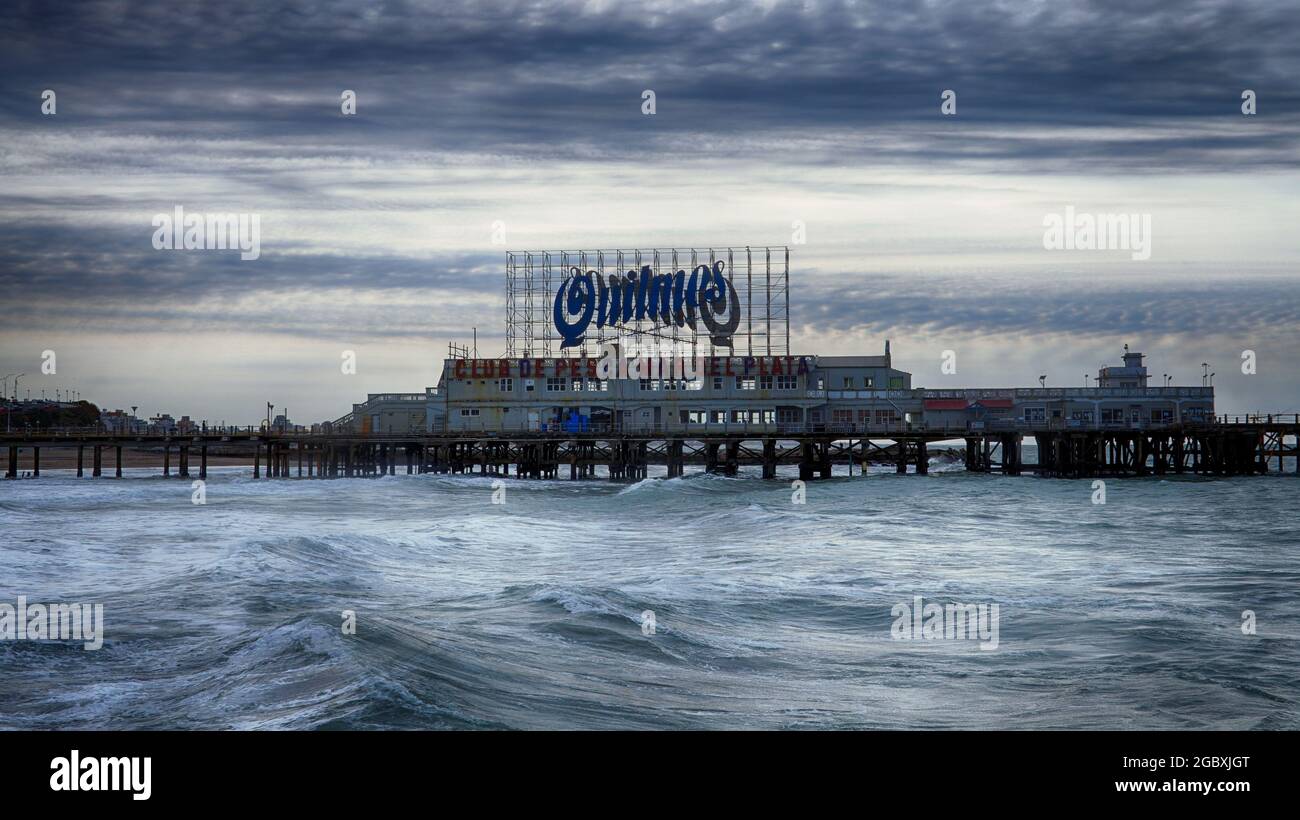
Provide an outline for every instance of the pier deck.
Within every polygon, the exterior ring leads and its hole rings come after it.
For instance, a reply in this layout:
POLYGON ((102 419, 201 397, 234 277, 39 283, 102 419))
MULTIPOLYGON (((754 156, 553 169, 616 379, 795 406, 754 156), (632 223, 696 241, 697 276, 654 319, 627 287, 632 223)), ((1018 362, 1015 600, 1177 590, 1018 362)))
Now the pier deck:
POLYGON ((927 473, 930 456, 939 453, 962 461, 969 472, 1031 473, 1059 477, 1134 476, 1175 474, 1256 475, 1283 470, 1286 458, 1295 460, 1294 473, 1300 476, 1300 416, 1230 417, 1207 423, 1079 428, 1015 423, 990 429, 819 425, 811 429, 776 424, 716 432, 668 430, 482 432, 378 434, 235 428, 178 433, 134 434, 82 428, 0 433, 0 442, 7 451, 6 479, 20 477, 20 454, 27 455, 29 477, 40 477, 42 450, 75 450, 77 475, 105 476, 105 455, 110 456, 112 475, 122 477, 123 450, 154 454, 162 476, 206 478, 209 454, 250 459, 255 478, 325 478, 424 473, 458 473, 541 478, 593 478, 597 466, 605 467, 611 480, 645 478, 648 464, 667 465, 669 477, 682 475, 684 464, 703 465, 708 471, 732 475, 742 466, 761 466, 763 478, 775 478, 779 466, 797 466, 801 478, 830 477, 834 463, 864 469, 867 464, 891 464, 898 473, 927 473), (1038 444, 1038 463, 1023 463, 1023 440, 1031 435, 1038 444), (962 446, 930 449, 937 442, 962 442, 962 446))

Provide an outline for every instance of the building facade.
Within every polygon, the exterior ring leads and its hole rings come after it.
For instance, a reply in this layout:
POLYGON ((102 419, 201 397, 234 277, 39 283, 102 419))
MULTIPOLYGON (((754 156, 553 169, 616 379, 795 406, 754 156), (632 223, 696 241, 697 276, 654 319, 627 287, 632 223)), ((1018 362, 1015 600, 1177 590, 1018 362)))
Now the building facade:
POLYGON ((698 434, 816 432, 886 436, 903 431, 952 431, 955 437, 970 431, 1145 428, 1208 420, 1214 416, 1213 387, 1149 387, 1142 354, 1125 351, 1124 366, 1101 368, 1096 387, 928 389, 913 387, 911 374, 893 367, 887 342, 883 356, 711 356, 688 368, 668 361, 623 359, 622 372, 594 357, 481 359, 447 358, 438 385, 416 394, 373 394, 334 424, 336 428, 368 433, 455 432, 491 434, 529 432, 627 432, 698 434))

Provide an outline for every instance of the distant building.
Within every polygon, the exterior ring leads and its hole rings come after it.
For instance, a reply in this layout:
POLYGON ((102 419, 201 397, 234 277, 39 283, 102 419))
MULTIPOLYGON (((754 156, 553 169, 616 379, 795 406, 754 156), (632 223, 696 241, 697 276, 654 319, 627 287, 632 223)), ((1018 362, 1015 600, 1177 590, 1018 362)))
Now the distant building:
POLYGON ((128 412, 120 409, 109 411, 101 411, 99 419, 100 423, 106 431, 119 434, 127 434, 144 433, 147 429, 147 423, 128 412))
POLYGON ((157 432, 165 434, 175 433, 177 430, 177 421, 169 414, 160 414, 149 419, 149 423, 157 432))

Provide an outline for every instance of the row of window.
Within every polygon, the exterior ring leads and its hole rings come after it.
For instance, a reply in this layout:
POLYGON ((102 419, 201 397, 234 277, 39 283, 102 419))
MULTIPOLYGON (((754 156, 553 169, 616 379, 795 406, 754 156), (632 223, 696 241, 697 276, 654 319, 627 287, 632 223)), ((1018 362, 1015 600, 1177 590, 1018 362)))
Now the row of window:
MULTIPOLYGON (((736 390, 799 390, 798 375, 756 375, 734 376, 736 390)), ((608 391, 607 380, 557 377, 546 378, 546 392, 581 391, 608 391)), ((674 390, 703 390, 703 379, 639 379, 639 386, 641 391, 674 390)), ((497 380, 499 392, 514 392, 514 378, 501 378, 497 380)), ((727 376, 714 376, 712 382, 713 391, 725 391, 727 376)), ((857 389, 855 377, 843 377, 841 388, 849 390, 857 389)), ((875 389, 874 377, 866 376, 862 378, 862 389, 875 389)), ((902 389, 904 383, 900 377, 890 378, 889 389, 902 389)), ((535 392, 534 379, 522 379, 524 392, 535 392)), ((826 390, 824 378, 817 378, 817 389, 826 390)))
MULTIPOLYGON (((873 409, 864 409, 843 408, 832 410, 832 423, 851 424, 855 423, 864 425, 873 423, 873 409)), ((894 425, 898 419, 898 413, 892 409, 874 409, 874 425, 894 425)))
MULTIPOLYGON (((1142 411, 1138 408, 1119 408, 1104 408, 1100 410, 1100 423, 1120 424, 1127 421, 1138 422, 1142 420, 1142 411)), ((1044 423, 1047 419, 1046 409, 1041 407, 1027 407, 1022 410, 1025 423, 1044 423)), ((1149 420, 1153 422, 1170 422, 1173 418, 1173 411, 1164 407, 1150 410, 1149 420)), ((1093 422, 1093 412, 1089 410, 1076 410, 1071 412, 1071 420, 1089 423, 1093 422)), ((1052 419, 1060 419, 1062 414, 1061 409, 1053 408, 1051 415, 1052 419)))
POLYGON ((713 410, 709 411, 701 410, 679 410, 679 424, 723 424, 727 423, 742 424, 772 424, 776 422, 777 416, 776 409, 755 409, 713 410))
MULTIPOLYGON (((546 392, 608 392, 608 380, 559 377, 551 377, 546 379, 546 392)), ((514 378, 499 378, 497 382, 499 392, 509 393, 514 391, 514 378)), ((535 379, 522 379, 524 392, 535 392, 535 379)))

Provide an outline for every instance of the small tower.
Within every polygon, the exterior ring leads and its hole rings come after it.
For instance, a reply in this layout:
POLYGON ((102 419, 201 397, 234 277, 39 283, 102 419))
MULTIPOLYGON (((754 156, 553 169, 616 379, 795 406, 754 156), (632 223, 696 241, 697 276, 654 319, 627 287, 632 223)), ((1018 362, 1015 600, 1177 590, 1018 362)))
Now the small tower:
POLYGON ((1124 344, 1123 366, 1119 367, 1104 366, 1098 370, 1097 387, 1147 388, 1148 372, 1143 363, 1144 354, 1131 351, 1128 344, 1124 344))

